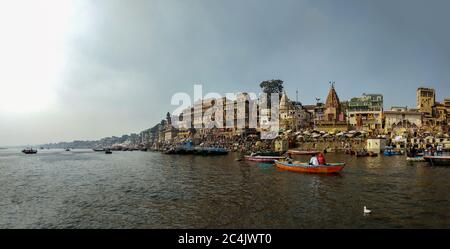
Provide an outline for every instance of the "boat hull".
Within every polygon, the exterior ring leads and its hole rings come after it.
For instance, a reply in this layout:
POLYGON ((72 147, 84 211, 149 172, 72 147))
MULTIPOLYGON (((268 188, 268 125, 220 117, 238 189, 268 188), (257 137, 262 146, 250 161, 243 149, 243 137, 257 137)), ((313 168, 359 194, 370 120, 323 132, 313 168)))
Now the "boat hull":
POLYGON ((294 172, 305 173, 327 174, 333 174, 341 172, 344 168, 345 167, 345 163, 333 163, 325 165, 313 166, 309 165, 305 163, 299 164, 290 164, 285 162, 275 161, 276 166, 280 169, 294 172))
POLYGON ((321 153, 318 151, 304 151, 292 150, 288 150, 288 154, 289 153, 292 155, 311 155, 321 153))
POLYGON ((405 160, 412 162, 423 162, 426 160, 422 157, 407 157, 407 159, 405 160))
POLYGON ((431 164, 433 166, 437 165, 438 166, 450 166, 450 156, 423 156, 424 160, 431 164))
POLYGON ((245 160, 249 161, 260 162, 268 162, 272 163, 276 160, 279 160, 285 157, 273 156, 245 156, 245 160))

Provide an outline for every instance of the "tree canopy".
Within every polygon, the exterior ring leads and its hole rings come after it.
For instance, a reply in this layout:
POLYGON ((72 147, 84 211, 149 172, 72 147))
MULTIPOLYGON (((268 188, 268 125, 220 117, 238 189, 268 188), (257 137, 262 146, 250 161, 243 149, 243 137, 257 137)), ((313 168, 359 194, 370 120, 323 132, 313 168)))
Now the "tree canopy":
POLYGON ((260 87, 262 88, 263 92, 269 94, 274 93, 278 93, 281 95, 283 91, 284 87, 283 86, 283 81, 279 79, 273 79, 271 80, 267 80, 260 83, 260 87))

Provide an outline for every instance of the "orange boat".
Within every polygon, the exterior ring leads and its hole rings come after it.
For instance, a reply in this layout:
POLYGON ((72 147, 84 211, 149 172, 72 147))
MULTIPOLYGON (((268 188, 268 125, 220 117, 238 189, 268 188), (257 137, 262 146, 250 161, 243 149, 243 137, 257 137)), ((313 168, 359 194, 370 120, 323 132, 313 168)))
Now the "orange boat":
POLYGON ((292 150, 288 150, 287 153, 290 153, 292 155, 311 155, 321 153, 318 151, 306 151, 292 150))
POLYGON ((338 173, 343 170, 344 166, 345 168, 345 163, 331 163, 324 165, 313 166, 308 164, 309 163, 302 163, 296 162, 292 163, 277 161, 275 161, 276 166, 281 169, 289 171, 304 173, 320 173, 327 174, 338 173))

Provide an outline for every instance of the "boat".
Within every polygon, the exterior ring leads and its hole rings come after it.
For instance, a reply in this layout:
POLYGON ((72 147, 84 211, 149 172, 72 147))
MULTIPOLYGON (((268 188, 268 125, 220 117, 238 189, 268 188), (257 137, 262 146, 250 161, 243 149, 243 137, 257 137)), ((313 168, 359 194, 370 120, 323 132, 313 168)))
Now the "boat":
POLYGON ((408 161, 415 162, 423 162, 426 160, 422 157, 424 156, 418 156, 416 157, 406 157, 407 162, 408 161))
POLYGON ((384 156, 392 156, 401 155, 403 154, 399 152, 394 150, 393 147, 389 146, 385 147, 384 153, 383 151, 384 156))
POLYGON ((433 166, 437 165, 438 166, 450 166, 450 156, 423 156, 424 160, 431 164, 433 166))
POLYGON ((68 152, 70 151, 70 148, 66 148, 65 151, 68 152))
POLYGON ((110 149, 106 149, 105 152, 105 154, 112 154, 112 151, 110 149))
POLYGON ((338 173, 344 169, 345 165, 345 163, 329 163, 325 165, 321 165, 315 166, 307 164, 309 163, 294 162, 292 163, 284 162, 276 160, 275 163, 277 167, 278 168, 284 170, 303 173, 310 173, 329 174, 338 173))
POLYGON ((21 151, 25 154, 36 154, 37 152, 38 151, 31 148, 27 149, 25 149, 21 151))
POLYGON ((98 152, 102 152, 106 150, 103 148, 93 148, 93 151, 98 152))
POLYGON ((377 157, 378 155, 377 153, 364 151, 357 151, 355 154, 356 157, 377 157))
POLYGON ((196 147, 193 152, 194 154, 203 155, 226 155, 228 154, 228 150, 223 148, 209 147, 206 148, 196 147))
POLYGON ((291 150, 286 151, 292 155, 311 155, 321 153, 318 151, 307 151, 291 150))
POLYGON ((268 162, 272 163, 277 160, 280 160, 286 157, 278 156, 269 156, 251 155, 249 156, 245 156, 245 160, 249 161, 260 162, 268 162))

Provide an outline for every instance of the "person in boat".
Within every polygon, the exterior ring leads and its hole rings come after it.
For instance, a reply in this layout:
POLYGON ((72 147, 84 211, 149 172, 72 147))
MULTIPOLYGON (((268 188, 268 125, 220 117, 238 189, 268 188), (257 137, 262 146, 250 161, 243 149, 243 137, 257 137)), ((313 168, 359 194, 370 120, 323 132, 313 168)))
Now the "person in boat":
POLYGON ((317 156, 318 164, 321 165, 325 165, 326 163, 325 157, 323 153, 319 153, 318 158, 317 156))
POLYGON ((310 165, 317 166, 319 165, 318 158, 317 159, 316 154, 312 154, 309 164, 310 165))
POLYGON ((292 164, 293 160, 291 154, 292 153, 287 153, 286 156, 285 160, 287 161, 285 162, 289 162, 287 163, 292 164))
POLYGON ((443 150, 442 145, 438 144, 436 148, 436 155, 438 156, 442 156, 443 150))

